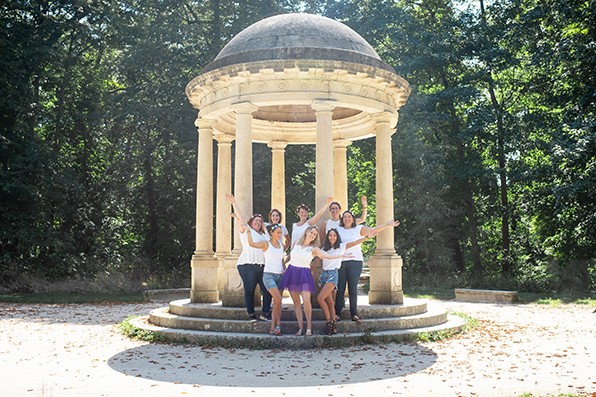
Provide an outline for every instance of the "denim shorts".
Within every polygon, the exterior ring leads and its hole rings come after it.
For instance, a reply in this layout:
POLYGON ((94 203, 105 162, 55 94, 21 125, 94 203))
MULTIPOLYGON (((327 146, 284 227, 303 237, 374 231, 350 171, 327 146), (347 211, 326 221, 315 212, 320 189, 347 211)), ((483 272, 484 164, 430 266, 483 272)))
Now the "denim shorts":
POLYGON ((319 284, 321 287, 327 283, 332 283, 336 286, 337 286, 339 277, 338 276, 338 272, 337 268, 332 270, 323 270, 320 276, 319 280, 319 284))
POLYGON ((263 275, 263 282, 268 291, 269 290, 273 288, 277 288, 281 290, 280 285, 281 287, 282 275, 283 274, 278 274, 274 273, 264 272, 263 275))

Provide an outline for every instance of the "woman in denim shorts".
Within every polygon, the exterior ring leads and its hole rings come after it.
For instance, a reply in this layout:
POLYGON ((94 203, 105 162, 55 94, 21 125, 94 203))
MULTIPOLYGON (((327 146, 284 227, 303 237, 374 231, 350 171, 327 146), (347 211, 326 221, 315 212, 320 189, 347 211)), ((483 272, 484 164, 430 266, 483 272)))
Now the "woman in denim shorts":
MULTIPOLYGON (((323 259, 322 264, 323 270, 319 279, 319 285, 321 288, 317 297, 317 300, 323 312, 327 322, 327 334, 329 335, 337 333, 335 321, 335 303, 333 297, 333 293, 338 283, 338 270, 341 266, 342 258, 335 259, 323 259)), ((332 256, 343 255, 346 249, 361 243, 366 240, 368 236, 363 237, 358 240, 342 245, 340 236, 335 228, 331 228, 326 234, 322 249, 332 256)))
POLYGON ((270 335, 281 336, 281 330, 282 292, 281 285, 282 275, 285 269, 284 258, 284 247, 281 242, 283 237, 283 230, 280 224, 271 224, 266 227, 271 240, 254 242, 249 234, 248 242, 251 247, 261 249, 265 258, 265 264, 263 276, 263 282, 268 292, 272 295, 273 301, 273 306, 271 320, 270 335))

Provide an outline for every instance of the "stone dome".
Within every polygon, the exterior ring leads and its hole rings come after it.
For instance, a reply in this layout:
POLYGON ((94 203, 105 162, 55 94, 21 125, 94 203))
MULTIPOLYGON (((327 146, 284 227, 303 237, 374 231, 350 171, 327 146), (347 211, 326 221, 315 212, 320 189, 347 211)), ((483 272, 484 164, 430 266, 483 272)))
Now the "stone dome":
POLYGON ((233 38, 221 51, 212 63, 206 66, 202 73, 228 66, 260 61, 315 60, 349 62, 386 70, 395 74, 394 69, 383 61, 369 43, 351 28, 337 21, 321 16, 302 13, 292 13, 279 15, 267 18, 256 23, 245 29, 233 38))

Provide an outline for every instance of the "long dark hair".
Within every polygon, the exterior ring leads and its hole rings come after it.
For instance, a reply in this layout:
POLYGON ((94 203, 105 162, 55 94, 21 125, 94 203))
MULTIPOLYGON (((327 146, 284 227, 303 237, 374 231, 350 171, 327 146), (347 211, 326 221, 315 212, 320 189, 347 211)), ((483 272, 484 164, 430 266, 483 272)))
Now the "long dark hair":
POLYGON ((336 249, 340 247, 341 242, 341 238, 339 234, 335 228, 331 228, 326 234, 323 246, 323 251, 328 251, 332 249, 336 249), (336 235, 336 242, 332 245, 329 239, 329 234, 333 231, 336 235))
POLYGON ((351 228, 357 227, 356 226, 356 219, 352 212, 348 210, 347 210, 343 212, 340 219, 340 226, 345 228, 345 225, 343 219, 345 214, 347 213, 351 215, 353 220, 353 222, 351 228))
POLYGON ((273 223, 275 224, 270 224, 266 226, 267 232, 270 234, 268 235, 272 235, 272 232, 276 229, 281 228, 281 225, 277 223, 273 223))

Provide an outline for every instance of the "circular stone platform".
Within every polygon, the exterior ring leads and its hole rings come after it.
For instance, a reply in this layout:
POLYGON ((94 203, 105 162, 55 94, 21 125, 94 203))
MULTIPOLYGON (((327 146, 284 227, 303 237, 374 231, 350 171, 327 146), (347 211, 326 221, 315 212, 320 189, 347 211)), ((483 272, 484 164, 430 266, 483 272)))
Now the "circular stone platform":
POLYGON ((284 299, 282 313, 282 336, 278 337, 269 335, 270 322, 248 323, 245 308, 222 307, 221 303, 192 303, 187 299, 174 301, 167 307, 153 310, 150 315, 133 320, 133 325, 142 329, 154 332, 163 340, 229 347, 273 348, 277 347, 302 348, 341 346, 353 344, 391 342, 415 339, 419 333, 442 332, 457 332, 461 330, 465 321, 457 316, 450 316, 445 311, 427 310, 427 305, 424 301, 413 299, 406 299, 402 305, 369 305, 366 296, 359 296, 359 314, 363 320, 361 324, 350 321, 349 317, 345 317, 337 323, 338 335, 325 335, 326 324, 320 309, 313 309, 313 337, 296 337, 297 326, 293 306, 289 298, 284 299))

